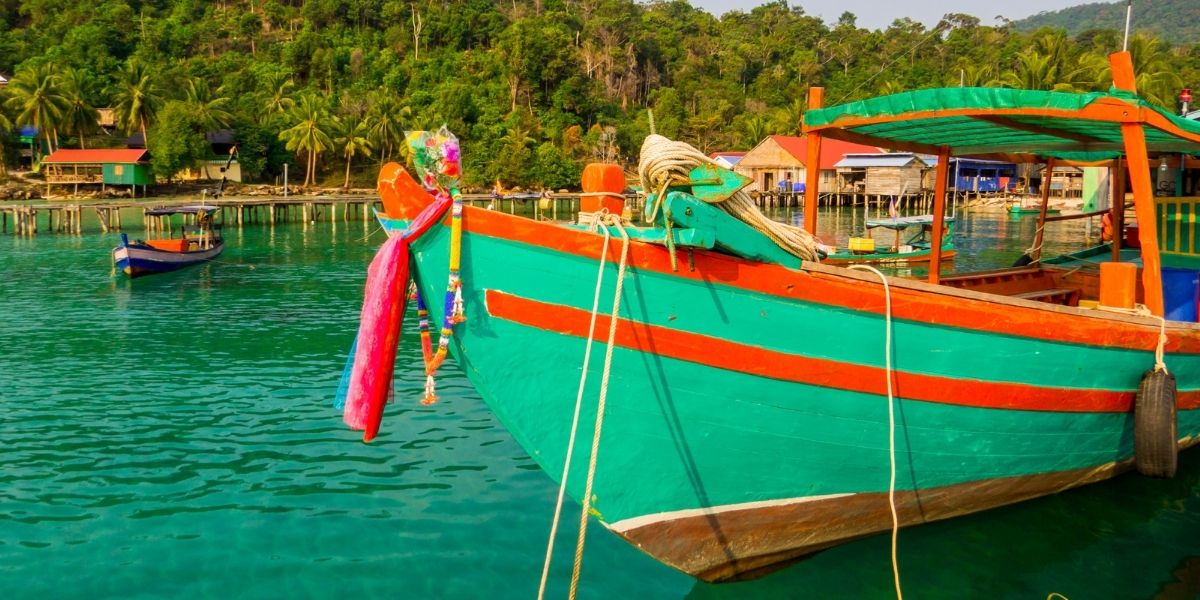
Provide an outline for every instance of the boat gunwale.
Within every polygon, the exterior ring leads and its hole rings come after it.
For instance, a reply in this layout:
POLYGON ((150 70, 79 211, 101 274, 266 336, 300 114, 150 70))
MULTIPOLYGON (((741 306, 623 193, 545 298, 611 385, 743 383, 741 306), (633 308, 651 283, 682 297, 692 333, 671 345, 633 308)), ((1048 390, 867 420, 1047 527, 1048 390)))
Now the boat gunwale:
MULTIPOLYGON (((689 248, 695 268, 672 271, 665 247, 635 239, 630 241, 630 267, 667 275, 725 285, 737 289, 797 299, 780 293, 795 286, 783 286, 773 291, 736 281, 716 280, 703 274, 698 262, 705 261, 762 271, 776 270, 783 274, 808 274, 833 284, 866 283, 875 288, 881 286, 877 275, 839 266, 801 260, 800 269, 751 260, 701 248, 689 248), (645 252, 662 253, 658 260, 645 252)), ((888 282, 896 302, 895 292, 899 290, 910 300, 920 300, 921 296, 936 295, 945 298, 972 300, 992 305, 1050 313, 1062 316, 1102 321, 1139 328, 1135 333, 1157 336, 1160 323, 1156 317, 1136 315, 1060 305, 888 276, 888 282)), ((481 207, 463 206, 463 230, 472 234, 494 237, 591 258, 599 258, 599 254, 579 245, 572 248, 548 244, 544 235, 521 236, 517 233, 499 231, 511 223, 536 229, 538 233, 551 231, 600 244, 603 238, 598 234, 562 226, 557 222, 533 220, 523 216, 487 210, 481 207), (480 223, 496 226, 480 231, 480 223)), ((1098 344, 1093 341, 1067 339, 1052 331, 1038 336, 973 325, 935 322, 915 316, 897 316, 904 319, 933 325, 1049 340, 1064 343, 1152 351, 1152 346, 1144 347, 1118 343, 1098 344)), ((1168 335, 1167 352, 1200 353, 1200 324, 1167 320, 1166 331, 1184 335, 1184 339, 1168 335)), ((402 220, 411 220, 422 207, 411 201, 403 203, 402 220)), ((846 308, 882 313, 884 307, 858 306, 846 308)), ((439 220, 439 224, 449 228, 449 215, 439 220)), ((381 214, 381 221, 391 219, 381 214)), ((988 272, 1002 274, 1004 270, 988 272)))

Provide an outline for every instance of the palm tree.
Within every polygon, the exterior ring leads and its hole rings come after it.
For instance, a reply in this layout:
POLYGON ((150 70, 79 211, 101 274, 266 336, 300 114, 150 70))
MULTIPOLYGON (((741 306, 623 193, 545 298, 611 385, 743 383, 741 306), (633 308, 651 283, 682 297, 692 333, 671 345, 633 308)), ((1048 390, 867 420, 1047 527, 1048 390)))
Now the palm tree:
POLYGON ((228 97, 214 95, 222 93, 223 88, 218 88, 214 94, 207 81, 197 78, 190 78, 185 87, 185 103, 207 133, 227 127, 233 119, 233 115, 226 109, 230 101, 228 97))
POLYGON ((86 147, 85 136, 96 130, 99 117, 97 109, 90 104, 86 97, 86 90, 89 78, 88 73, 80 69, 69 69, 62 73, 62 94, 65 101, 65 109, 62 115, 62 127, 65 132, 78 136, 81 149, 86 147))
POLYGON ((57 128, 60 124, 67 102, 62 94, 60 77, 49 63, 43 63, 35 67, 19 72, 7 86, 10 97, 5 104, 16 113, 16 120, 21 123, 35 126, 45 137, 49 151, 54 151, 57 135, 57 128))
POLYGON ((1160 106, 1175 107, 1175 93, 1182 87, 1182 82, 1176 70, 1172 69, 1168 56, 1169 50, 1166 45, 1156 38, 1139 35, 1132 36, 1128 43, 1136 78, 1136 85, 1139 95, 1160 106))
POLYGON ((369 127, 365 121, 353 118, 346 118, 339 128, 339 135, 334 141, 336 147, 340 148, 343 155, 346 159, 346 168, 343 188, 349 188, 349 179, 352 159, 359 154, 369 158, 372 150, 372 143, 368 137, 369 127))
POLYGON ((398 149, 402 155, 406 147, 403 122, 412 115, 410 107, 401 104, 396 96, 386 91, 382 91, 372 97, 371 108, 368 114, 371 125, 368 132, 370 140, 374 146, 380 150, 380 158, 387 161, 398 149))
POLYGON ((1013 69, 1003 74, 997 82, 1003 85, 1014 88, 1036 90, 1047 90, 1054 89, 1059 82, 1059 75, 1058 66, 1054 61, 1053 57, 1034 50, 1029 50, 1018 55, 1013 69))
POLYGON ((296 84, 285 74, 274 74, 265 80, 263 90, 259 93, 260 101, 259 123, 263 123, 273 115, 288 113, 295 105, 295 102, 291 96, 296 84))
POLYGON ((771 128, 770 120, 761 114, 749 114, 741 123, 740 131, 742 139, 742 145, 748 147, 752 147, 768 136, 771 128))
POLYGON ((338 123, 337 118, 330 114, 328 106, 315 94, 305 94, 288 114, 293 126, 279 133, 279 140, 285 141, 287 150, 307 155, 305 180, 303 186, 307 187, 311 182, 315 184, 316 167, 320 153, 334 148, 329 133, 338 123))
POLYGON ((117 121, 126 132, 140 131, 147 146, 148 142, 146 135, 149 122, 153 119, 162 102, 161 93, 148 68, 137 60, 131 60, 124 68, 114 94, 116 102, 114 110, 117 121))

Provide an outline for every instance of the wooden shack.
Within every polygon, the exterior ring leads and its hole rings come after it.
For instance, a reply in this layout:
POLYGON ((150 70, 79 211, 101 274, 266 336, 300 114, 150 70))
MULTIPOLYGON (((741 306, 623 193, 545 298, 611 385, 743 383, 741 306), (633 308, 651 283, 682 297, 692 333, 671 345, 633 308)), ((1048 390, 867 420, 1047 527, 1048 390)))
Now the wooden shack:
POLYGON ((145 186, 154 182, 147 151, 143 149, 59 149, 42 160, 42 170, 48 187, 54 184, 72 184, 77 189, 79 184, 85 184, 145 186))
POLYGON ((1002 161, 952 157, 948 168, 949 176, 948 189, 953 192, 986 193, 1017 191, 1019 187, 1018 168, 1016 164, 1002 161))
POLYGON ((1081 168, 1072 166, 1056 166, 1048 181, 1046 175, 1046 170, 1043 165, 1039 171, 1042 182, 1049 182, 1051 196, 1065 198, 1078 198, 1083 196, 1083 172, 1081 168))
MULTIPOLYGON (((781 191, 780 182, 787 182, 787 192, 795 193, 800 191, 802 183, 806 181, 807 141, 803 136, 791 136, 773 135, 767 137, 745 154, 735 167, 736 171, 751 178, 754 182, 747 189, 768 193, 777 193, 781 191)), ((837 172, 835 165, 848 153, 880 153, 880 148, 827 138, 822 141, 820 161, 820 186, 823 191, 842 191, 837 187, 837 172)))
POLYGON ((898 152, 896 153, 857 153, 847 154, 835 164, 839 190, 868 195, 894 195, 919 193, 922 187, 922 173, 928 166, 922 159, 913 153, 898 152))

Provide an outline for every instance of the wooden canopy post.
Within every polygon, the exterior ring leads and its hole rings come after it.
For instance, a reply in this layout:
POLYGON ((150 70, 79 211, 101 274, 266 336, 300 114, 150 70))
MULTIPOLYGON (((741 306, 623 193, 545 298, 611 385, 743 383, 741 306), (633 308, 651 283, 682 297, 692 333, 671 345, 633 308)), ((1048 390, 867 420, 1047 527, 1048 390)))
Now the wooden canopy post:
MULTIPOLYGON (((1128 166, 1129 177, 1134 197, 1135 212, 1138 222, 1139 240, 1143 266, 1142 277, 1145 304, 1154 315, 1161 316, 1165 315, 1156 222, 1156 211, 1150 174, 1150 166, 1143 127, 1139 119, 1142 110, 1130 106, 1128 121, 1121 123, 1121 129, 1128 166)), ((1130 55, 1126 50, 1109 55, 1115 88, 1136 94, 1135 76, 1130 55)))
MULTIPOLYGON (((807 151, 805 197, 805 229, 816 237, 817 231, 817 209, 819 186, 821 138, 821 134, 816 132, 807 132, 807 151)), ((819 109, 823 104, 823 87, 811 87, 808 93, 808 110, 819 109)))
POLYGON ((1112 235, 1112 258, 1113 262, 1119 262, 1124 234, 1124 183, 1123 161, 1118 157, 1114 162, 1110 172, 1111 194, 1110 220, 1112 235))
POLYGON ((1041 192, 1041 200, 1039 210, 1039 216, 1036 229, 1032 255, 1030 257, 1032 263, 1039 263, 1042 255, 1042 246, 1044 238, 1044 231, 1046 220, 1053 170, 1055 166, 1055 160, 1051 157, 1046 159, 1046 174, 1043 180, 1041 192))
POLYGON ((939 147, 936 175, 933 210, 930 262, 928 280, 930 284, 939 284, 943 234, 944 228, 945 199, 948 183, 950 150, 948 146, 939 147))

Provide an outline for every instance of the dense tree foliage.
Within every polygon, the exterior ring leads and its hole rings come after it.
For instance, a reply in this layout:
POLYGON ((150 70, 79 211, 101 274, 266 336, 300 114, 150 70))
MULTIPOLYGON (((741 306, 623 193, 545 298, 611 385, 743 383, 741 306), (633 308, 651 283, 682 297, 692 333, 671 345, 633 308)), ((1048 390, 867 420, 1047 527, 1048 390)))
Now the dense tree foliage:
MULTIPOLYGON (((1200 4, 1194 0, 1155 0, 1136 2, 1131 26, 1137 31, 1144 31, 1180 45, 1200 43, 1200 4)), ((1112 2, 1100 2, 1084 4, 1055 11, 1044 12, 1013 22, 1014 26, 1021 31, 1031 31, 1045 27, 1065 29, 1070 35, 1077 35, 1088 31, 1123 27, 1126 14, 1127 3, 1119 0, 1112 2)))
MULTIPOLYGON (((645 4, 627 0, 305 0, 71 0, 0 0, 0 73, 15 76, 3 95, 0 125, 37 123, 49 146, 92 144, 95 137, 85 123, 91 107, 112 107, 122 133, 145 132, 153 150, 168 106, 188 116, 189 125, 208 130, 231 125, 238 130, 239 156, 248 176, 277 177, 284 162, 305 165, 305 184, 348 183, 353 167, 362 167, 360 181, 369 181, 377 160, 405 160, 404 131, 448 125, 463 141, 466 182, 473 187, 570 186, 587 160, 631 160, 651 127, 707 150, 746 149, 770 133, 796 134, 808 86, 824 85, 828 104, 907 89, 951 85, 1011 86, 1082 91, 1110 86, 1106 55, 1120 46, 1119 21, 1073 35, 1053 28, 1020 33, 1006 19, 991 27, 968 15, 950 14, 932 28, 901 18, 884 30, 861 29, 852 13, 829 24, 782 0, 716 17, 681 0, 658 0, 645 4)), ((1200 45, 1179 46, 1139 36, 1131 42, 1142 94, 1171 109, 1179 86, 1200 83, 1200 45)))

